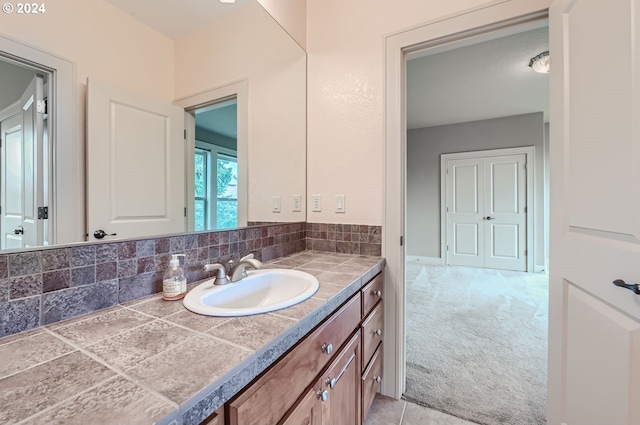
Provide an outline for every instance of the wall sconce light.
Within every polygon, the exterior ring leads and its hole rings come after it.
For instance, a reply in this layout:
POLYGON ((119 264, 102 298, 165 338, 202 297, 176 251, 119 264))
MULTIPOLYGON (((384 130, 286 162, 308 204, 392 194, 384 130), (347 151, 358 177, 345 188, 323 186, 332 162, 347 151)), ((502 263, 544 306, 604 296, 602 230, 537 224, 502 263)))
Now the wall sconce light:
POLYGON ((549 51, 545 51, 534 57, 530 61, 528 66, 531 67, 534 72, 539 73, 549 73, 550 70, 549 51))

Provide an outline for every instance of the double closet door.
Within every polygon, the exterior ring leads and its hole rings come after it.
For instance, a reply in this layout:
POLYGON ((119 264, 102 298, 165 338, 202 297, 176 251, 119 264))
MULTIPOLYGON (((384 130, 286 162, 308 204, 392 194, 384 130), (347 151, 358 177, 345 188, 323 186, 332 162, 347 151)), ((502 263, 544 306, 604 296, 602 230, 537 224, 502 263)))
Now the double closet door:
POLYGON ((477 152, 475 157, 468 154, 450 154, 442 156, 445 169, 445 250, 446 264, 523 271, 527 271, 527 153, 519 153, 499 155, 477 152))

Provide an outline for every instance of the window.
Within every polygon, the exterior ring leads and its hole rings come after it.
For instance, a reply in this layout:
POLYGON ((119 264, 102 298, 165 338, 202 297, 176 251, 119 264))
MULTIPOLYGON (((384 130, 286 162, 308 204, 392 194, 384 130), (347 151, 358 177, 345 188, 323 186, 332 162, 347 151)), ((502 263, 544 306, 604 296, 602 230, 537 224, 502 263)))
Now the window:
POLYGON ((195 207, 194 211, 195 219, 194 231, 237 227, 238 218, 237 209, 237 155, 235 151, 214 145, 197 141, 194 158, 195 207))

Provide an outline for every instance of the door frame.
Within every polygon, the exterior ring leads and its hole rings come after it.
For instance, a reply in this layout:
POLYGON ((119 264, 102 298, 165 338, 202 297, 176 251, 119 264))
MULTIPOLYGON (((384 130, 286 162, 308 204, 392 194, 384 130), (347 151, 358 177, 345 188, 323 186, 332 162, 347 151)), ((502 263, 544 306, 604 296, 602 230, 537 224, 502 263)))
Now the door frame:
POLYGON ((84 145, 78 141, 78 115, 77 87, 74 62, 0 34, 0 55, 4 59, 22 64, 34 69, 48 73, 50 77, 46 93, 48 98, 48 136, 52 166, 49 171, 49 209, 51 213, 49 220, 49 244, 59 244, 70 243, 84 240, 85 229, 84 202, 84 145))
POLYGON ((419 26, 402 30, 386 36, 384 42, 384 120, 383 124, 384 198, 382 240, 382 254, 386 259, 385 276, 385 326, 388 343, 384 344, 384 359, 385 379, 382 383, 381 394, 400 399, 405 389, 406 362, 405 305, 406 292, 405 283, 405 250, 404 239, 406 231, 406 121, 406 54, 420 50, 475 38, 489 37, 501 30, 507 31, 512 28, 547 18, 551 0, 507 0, 503 1, 487 1, 478 6, 436 19, 419 26))
POLYGON ((441 185, 440 189, 441 197, 440 201, 441 209, 440 224, 441 222, 441 259, 442 265, 448 264, 448 257, 449 253, 446 249, 447 241, 447 216, 446 211, 447 207, 446 200, 447 199, 446 170, 447 162, 451 160, 462 159, 484 158, 488 157, 524 154, 526 158, 526 205, 525 210, 526 218, 526 243, 527 257, 526 264, 527 272, 533 272, 535 261, 534 237, 535 207, 534 203, 535 183, 535 147, 523 147, 509 148, 441 154, 440 177, 441 185))
MULTIPOLYGON (((184 108, 186 114, 206 106, 217 103, 225 99, 235 97, 237 101, 237 149, 238 171, 238 226, 243 227, 248 225, 248 162, 249 158, 248 147, 248 81, 245 79, 207 90, 196 94, 183 97, 174 101, 174 105, 184 108)), ((185 145, 187 162, 185 170, 188 176, 192 176, 194 172, 193 154, 195 147, 195 119, 193 123, 194 129, 187 128, 185 145)), ((195 201, 192 195, 194 191, 194 181, 188 178, 186 184, 187 208, 191 213, 194 209, 195 201)), ((194 226, 194 221, 190 212, 187 230, 192 231, 194 226)))

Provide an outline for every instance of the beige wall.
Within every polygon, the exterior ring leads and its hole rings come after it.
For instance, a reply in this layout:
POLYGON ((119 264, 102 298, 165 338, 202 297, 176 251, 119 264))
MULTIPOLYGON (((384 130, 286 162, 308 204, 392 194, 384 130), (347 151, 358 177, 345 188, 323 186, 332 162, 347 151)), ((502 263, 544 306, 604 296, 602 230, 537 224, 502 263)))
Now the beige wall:
POLYGON ((313 222, 344 223, 382 225, 384 194, 383 186, 384 74, 384 37, 390 34, 483 4, 496 3, 479 0, 440 0, 436 1, 412 0, 385 1, 347 0, 307 0, 308 100, 308 207, 307 221, 313 222), (346 195, 346 214, 334 213, 335 197, 338 193, 346 195), (311 194, 321 194, 323 198, 323 212, 311 212, 311 194))
POLYGON ((237 13, 212 26, 196 32, 176 41, 175 47, 176 65, 176 83, 175 98, 180 98, 220 87, 246 78, 248 84, 249 97, 248 144, 249 174, 248 179, 249 206, 248 217, 250 221, 305 221, 304 212, 292 212, 292 195, 297 194, 304 198, 306 186, 306 125, 306 59, 303 50, 294 42, 259 4, 255 3, 242 9, 237 13), (281 196, 281 213, 272 213, 272 196, 281 196))
POLYGON ((0 33, 7 36, 71 61, 75 64, 76 78, 81 89, 78 93, 81 107, 84 107, 84 87, 87 78, 97 78, 115 85, 169 101, 173 101, 174 83, 174 66, 173 41, 139 22, 105 2, 98 0, 58 0, 46 4, 46 13, 39 15, 0 14, 0 33))

